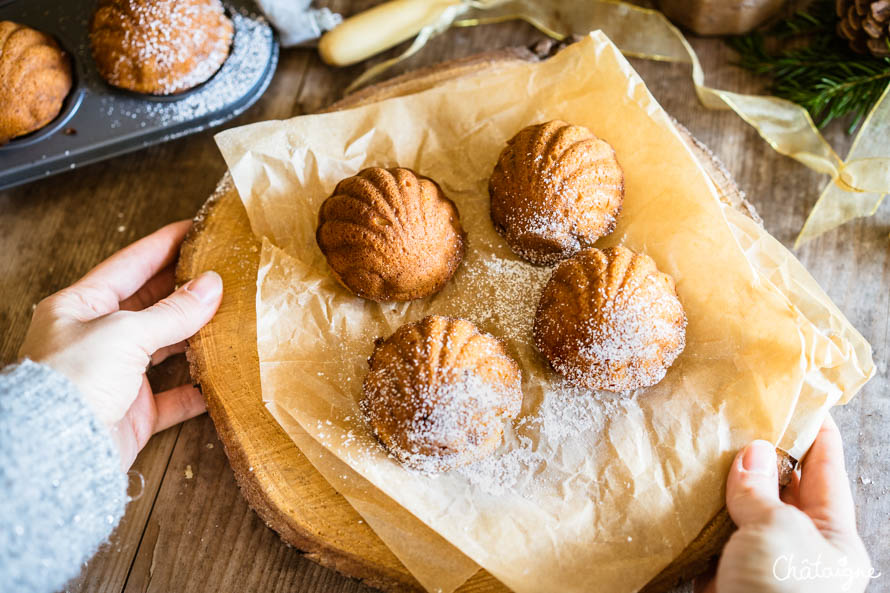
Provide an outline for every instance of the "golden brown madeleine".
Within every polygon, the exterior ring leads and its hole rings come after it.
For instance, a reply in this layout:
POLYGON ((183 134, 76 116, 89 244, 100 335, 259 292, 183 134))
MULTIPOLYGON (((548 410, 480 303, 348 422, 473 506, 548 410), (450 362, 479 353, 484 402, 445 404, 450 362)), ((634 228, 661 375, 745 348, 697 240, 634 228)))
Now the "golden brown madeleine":
POLYGON ((320 207, 316 239, 338 281, 358 296, 376 301, 407 301, 437 293, 455 273, 465 253, 465 237, 455 204, 443 194, 437 183, 406 168, 385 169, 375 167, 362 170, 357 175, 342 180, 320 207))
POLYGON ((623 172, 610 145, 593 134, 586 128, 556 120, 524 128, 511 139, 501 154, 489 181, 490 211, 494 226, 516 253, 530 262, 545 265, 553 264, 592 244, 599 238, 612 232, 623 201, 624 189, 623 172))
POLYGON ((53 38, 32 28, 9 21, 0 21, 0 146, 13 138, 38 130, 52 121, 59 113, 72 85, 72 72, 70 59, 53 38))
POLYGON ((228 57, 234 31, 232 23, 225 14, 220 0, 99 0, 90 25, 90 39, 93 58, 102 77, 111 85, 140 93, 163 95, 179 93, 194 87, 209 79, 228 57))
POLYGON ((619 246, 603 250, 589 248, 560 263, 545 286, 537 308, 534 326, 534 343, 555 369, 575 385, 587 388, 619 392, 650 386, 659 382, 685 346, 686 317, 671 277, 659 271, 650 257, 619 246))
POLYGON ((506 423, 516 417, 521 407, 521 374, 518 365, 506 352, 498 339, 480 331, 470 321, 433 315, 402 326, 386 340, 378 340, 369 364, 371 369, 364 381, 360 409, 376 437, 397 460, 409 467, 427 472, 444 471, 482 459, 492 453, 501 443, 506 423))

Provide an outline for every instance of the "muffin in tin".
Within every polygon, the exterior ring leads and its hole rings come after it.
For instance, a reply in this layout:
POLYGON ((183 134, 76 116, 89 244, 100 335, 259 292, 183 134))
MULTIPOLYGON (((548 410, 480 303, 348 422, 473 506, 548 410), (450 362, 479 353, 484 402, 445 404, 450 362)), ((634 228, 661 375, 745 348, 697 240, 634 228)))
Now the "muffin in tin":
POLYGON ((70 58, 52 37, 30 27, 10 21, 0 21, 0 146, 12 139, 39 130, 57 117, 72 86, 73 78, 70 58))
POLYGON ((172 95, 194 88, 212 77, 228 57, 234 30, 231 20, 227 17, 220 0, 100 0, 90 23, 90 40, 93 57, 100 75, 112 86, 140 93, 158 95, 172 95))

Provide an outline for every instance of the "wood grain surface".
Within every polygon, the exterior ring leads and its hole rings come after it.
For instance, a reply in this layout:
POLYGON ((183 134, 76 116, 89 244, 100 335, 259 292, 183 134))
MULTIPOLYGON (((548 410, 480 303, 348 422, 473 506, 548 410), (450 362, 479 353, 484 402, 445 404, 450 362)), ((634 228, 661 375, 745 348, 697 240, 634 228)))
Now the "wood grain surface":
MULTIPOLYGON (((106 546, 67 587, 68 592, 175 591, 179 593, 218 591, 361 592, 368 587, 321 567, 290 548, 251 511, 239 491, 208 416, 203 416, 155 436, 133 466, 145 477, 145 487, 106 546)), ((225 171, 210 131, 0 193, 0 362, 14 362, 33 308, 40 299, 73 282, 104 257, 170 221, 192 217, 225 171)), ((890 212, 884 207, 875 217, 855 221, 803 247, 796 254, 873 346, 879 373, 849 405, 834 412, 845 438, 847 465, 856 501, 860 531, 878 570, 890 573, 890 461, 885 433, 890 411, 886 370, 888 333, 890 329, 890 212)), ((771 151, 748 126, 731 113, 707 111, 695 102, 687 66, 632 60, 660 103, 721 158, 763 218, 767 229, 789 247, 826 179, 771 151)), ((258 104, 228 126, 316 111, 340 98, 343 89, 367 66, 393 54, 342 71, 325 67, 310 49, 284 50, 273 85, 258 104)), ((543 38, 524 22, 449 31, 395 70, 393 74, 494 48, 530 44, 543 38)), ((760 83, 731 64, 734 54, 718 39, 693 39, 711 85, 747 92, 760 90, 760 83)), ((149 378, 157 389, 189 381, 186 362, 179 356, 152 370, 149 378)), ((318 3, 347 14, 374 4, 373 0, 343 0, 318 3)), ((843 155, 852 141, 838 124, 827 129, 826 137, 843 155)), ((870 592, 890 591, 890 575, 871 582, 870 592)))

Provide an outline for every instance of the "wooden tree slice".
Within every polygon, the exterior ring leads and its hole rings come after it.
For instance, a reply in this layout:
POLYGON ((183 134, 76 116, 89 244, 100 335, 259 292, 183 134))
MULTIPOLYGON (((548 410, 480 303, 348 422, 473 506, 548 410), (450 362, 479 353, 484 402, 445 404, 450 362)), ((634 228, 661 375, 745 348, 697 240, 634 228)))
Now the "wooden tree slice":
MULTIPOLYGON (((245 210, 227 173, 214 194, 202 207, 182 248, 176 274, 180 284, 211 268, 222 276, 225 288, 222 304, 214 319, 189 341, 187 351, 193 379, 201 386, 210 413, 241 490, 251 507, 285 541, 317 562, 381 590, 394 593, 423 591, 418 583, 340 494, 318 473, 262 405, 256 341, 255 297, 260 245, 252 233, 245 210)), ((326 111, 352 107, 424 90, 440 82, 540 57, 522 48, 487 53, 410 73, 363 90, 329 107, 326 111)), ((646 593, 663 592, 703 571, 721 548, 733 527, 725 508, 713 518, 681 555, 646 587, 646 593)), ((682 126, 678 127, 728 204, 758 218, 722 164, 682 126)), ((508 589, 482 569, 457 591, 461 593, 502 593, 508 589)))

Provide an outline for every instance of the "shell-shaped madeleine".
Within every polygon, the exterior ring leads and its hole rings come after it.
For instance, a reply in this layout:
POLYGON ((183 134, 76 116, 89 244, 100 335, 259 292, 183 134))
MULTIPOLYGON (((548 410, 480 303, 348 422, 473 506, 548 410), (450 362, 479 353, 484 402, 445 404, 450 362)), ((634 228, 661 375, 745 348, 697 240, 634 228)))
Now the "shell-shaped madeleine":
POLYGON ((370 371, 364 381, 360 409, 378 440, 399 461, 409 467, 427 472, 443 471, 483 459, 501 444, 506 423, 517 416, 521 406, 521 375, 518 365, 506 352, 498 339, 480 331, 468 320, 438 316, 429 316, 419 321, 403 325, 387 340, 379 340, 369 361, 370 371))
POLYGON ((558 265, 543 291, 536 313, 534 328, 535 343, 554 369, 574 384, 582 387, 619 392, 650 386, 659 382, 685 346, 686 317, 671 277, 658 271, 652 258, 620 246, 602 250, 592 248, 583 251, 558 265))
POLYGON ((465 253, 465 237, 455 204, 446 197, 434 181, 405 168, 375 168, 366 169, 338 183, 332 195, 326 199, 320 208, 316 240, 336 278, 346 287, 358 296, 376 301, 407 301, 437 293, 455 273, 465 253))
POLYGON ((533 263, 546 265, 555 263, 590 245, 599 238, 612 232, 623 201, 624 189, 623 172, 610 145, 597 137, 586 128, 556 120, 524 128, 513 137, 502 152, 489 181, 490 211, 492 220, 499 233, 503 235, 514 252, 533 263))
POLYGON ((9 21, 0 21, 0 146, 11 139, 34 131, 51 122, 59 113, 72 85, 72 72, 69 58, 53 38, 32 28, 9 21))
POLYGON ((110 85, 136 92, 159 95, 177 94, 207 81, 220 67, 228 56, 234 32, 233 24, 226 15, 221 0, 99 0, 90 25, 90 40, 93 57, 99 72, 110 85))

